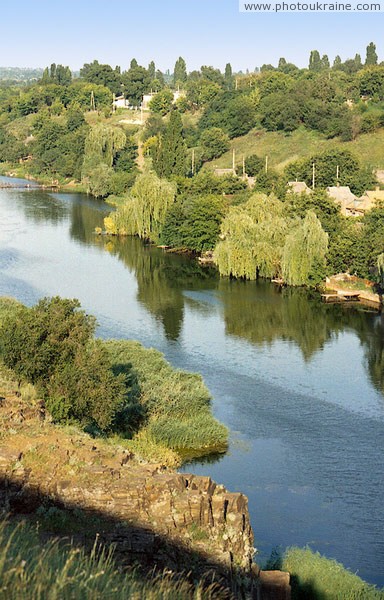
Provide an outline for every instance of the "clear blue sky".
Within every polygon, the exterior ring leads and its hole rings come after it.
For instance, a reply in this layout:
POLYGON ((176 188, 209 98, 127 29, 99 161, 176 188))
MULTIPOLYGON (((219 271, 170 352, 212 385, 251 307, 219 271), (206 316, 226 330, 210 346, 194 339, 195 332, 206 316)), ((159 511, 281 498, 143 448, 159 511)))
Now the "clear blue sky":
POLYGON ((85 63, 95 59, 112 66, 119 65, 125 70, 133 56, 145 67, 152 58, 161 70, 172 69, 179 55, 185 57, 188 71, 206 64, 224 69, 225 63, 230 61, 234 70, 252 69, 265 63, 276 64, 281 56, 301 67, 307 66, 310 50, 317 49, 321 54, 327 53, 331 62, 338 53, 344 61, 359 52, 364 60, 366 46, 371 40, 376 44, 379 60, 384 60, 384 13, 264 14, 239 13, 237 0, 120 0, 116 1, 90 0, 15 0, 1 5, 0 66, 43 67, 53 62, 69 65, 73 69, 78 69, 85 63))

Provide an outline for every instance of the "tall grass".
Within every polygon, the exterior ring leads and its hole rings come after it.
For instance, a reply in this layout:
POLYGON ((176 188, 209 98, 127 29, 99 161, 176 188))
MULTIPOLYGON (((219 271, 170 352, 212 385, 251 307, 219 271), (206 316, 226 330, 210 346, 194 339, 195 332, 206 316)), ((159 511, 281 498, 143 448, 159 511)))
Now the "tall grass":
POLYGON ((292 600, 384 600, 384 592, 365 582, 356 575, 347 570, 341 564, 334 560, 326 558, 308 548, 303 549, 292 547, 285 552, 282 563, 282 569, 291 573, 292 600))
POLYGON ((153 349, 147 349, 136 342, 111 340, 106 343, 114 365, 131 365, 137 377, 141 402, 146 411, 147 420, 140 434, 141 441, 145 437, 151 442, 170 449, 184 451, 191 450, 195 454, 204 454, 214 450, 226 450, 228 435, 228 429, 212 416, 210 395, 200 375, 190 373, 175 369, 166 361, 161 353, 153 349))
POLYGON ((71 544, 65 545, 57 540, 42 542, 33 528, 29 525, 0 522, 0 600, 86 600, 99 600, 137 599, 144 598, 150 600, 183 600, 224 598, 228 596, 216 585, 207 586, 205 590, 202 581, 194 586, 182 578, 175 579, 166 574, 150 576, 146 579, 133 569, 123 572, 115 566, 112 551, 98 548, 96 543, 90 553, 71 544))

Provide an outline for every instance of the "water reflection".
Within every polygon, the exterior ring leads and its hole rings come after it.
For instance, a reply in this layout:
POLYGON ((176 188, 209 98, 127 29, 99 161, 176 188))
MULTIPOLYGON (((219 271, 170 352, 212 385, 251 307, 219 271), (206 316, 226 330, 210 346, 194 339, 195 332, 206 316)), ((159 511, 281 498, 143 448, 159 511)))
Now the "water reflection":
POLYGON ((216 284, 218 276, 215 270, 203 268, 196 262, 181 256, 170 254, 149 246, 144 246, 138 238, 112 238, 104 239, 105 248, 112 254, 117 256, 131 270, 135 273, 138 287, 137 299, 163 326, 167 339, 175 341, 179 338, 183 324, 184 312, 184 300, 183 292, 184 288, 191 289, 208 288, 216 284))

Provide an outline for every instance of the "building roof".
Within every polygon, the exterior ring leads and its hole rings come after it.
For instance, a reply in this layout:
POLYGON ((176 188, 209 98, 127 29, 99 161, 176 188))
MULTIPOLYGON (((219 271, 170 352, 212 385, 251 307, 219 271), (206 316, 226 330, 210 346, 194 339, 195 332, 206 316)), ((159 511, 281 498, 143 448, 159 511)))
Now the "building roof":
POLYGON ((347 203, 354 202, 357 198, 350 190, 349 186, 331 186, 327 188, 327 192, 330 197, 337 201, 341 203, 347 203))
POLYGON ((292 181, 288 183, 288 187, 290 192, 298 194, 303 193, 310 194, 311 190, 304 181, 292 181))

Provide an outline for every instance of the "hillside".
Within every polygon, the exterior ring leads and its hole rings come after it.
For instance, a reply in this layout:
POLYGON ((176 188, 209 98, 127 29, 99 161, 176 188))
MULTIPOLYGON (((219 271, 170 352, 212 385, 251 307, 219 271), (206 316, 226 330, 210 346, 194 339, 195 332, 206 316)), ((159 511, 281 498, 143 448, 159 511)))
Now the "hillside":
POLYGON ((218 168, 232 168, 233 151, 235 149, 236 165, 240 166, 244 155, 245 157, 255 154, 262 158, 268 155, 268 166, 281 172, 288 163, 298 159, 307 157, 333 148, 348 150, 358 157, 362 165, 371 169, 384 169, 383 149, 384 145, 384 128, 374 132, 360 135, 353 141, 342 142, 337 139, 327 139, 317 132, 308 130, 302 127, 289 134, 281 132, 269 132, 255 128, 245 135, 231 140, 230 149, 220 157, 206 163, 205 168, 211 170, 218 168))

